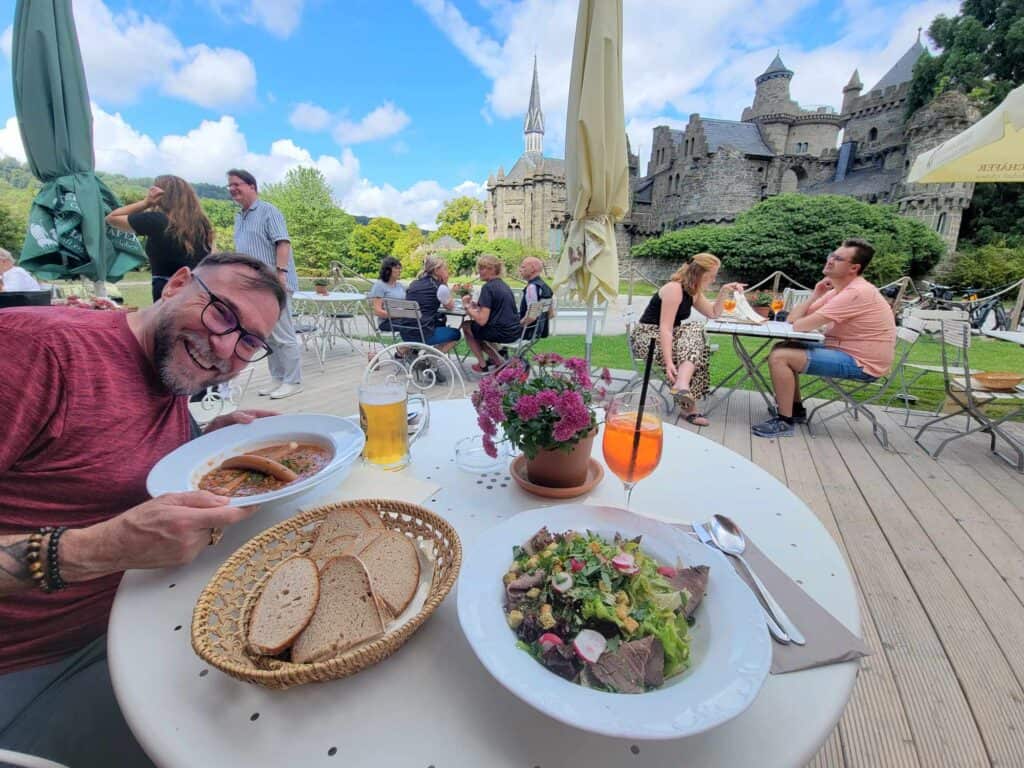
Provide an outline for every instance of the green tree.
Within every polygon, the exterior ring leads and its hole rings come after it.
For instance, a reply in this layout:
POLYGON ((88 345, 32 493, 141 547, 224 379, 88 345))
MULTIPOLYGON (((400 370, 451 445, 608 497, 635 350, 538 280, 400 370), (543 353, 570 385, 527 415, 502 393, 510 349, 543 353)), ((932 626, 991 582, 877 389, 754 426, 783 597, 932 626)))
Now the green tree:
POLYGON ((1024 278, 1024 247, 1012 248, 994 244, 989 244, 974 250, 956 254, 949 269, 943 274, 943 279, 958 289, 972 288, 981 291, 989 291, 1004 287, 1008 284, 1024 278))
POLYGON ((370 220, 366 225, 356 225, 351 234, 348 251, 350 264, 357 271, 366 275, 375 273, 379 270, 381 260, 385 257, 394 254, 395 243, 402 234, 402 226, 393 220, 385 217, 379 217, 370 220))
POLYGON ((26 233, 27 217, 16 216, 6 205, 0 205, 0 246, 9 251, 17 261, 23 245, 26 233))
POLYGON ((306 271, 327 272, 331 260, 348 261, 349 240, 356 225, 354 218, 335 205, 326 179, 320 170, 310 167, 298 167, 289 170, 283 182, 268 185, 261 190, 261 197, 279 208, 284 216, 290 234, 297 267, 306 271))
POLYGON ((483 202, 468 196, 462 196, 446 201, 435 221, 438 227, 431 239, 435 240, 445 235, 449 235, 463 244, 468 244, 473 234, 473 228, 470 222, 473 211, 483 212, 483 202))
POLYGON ((502 238, 488 240, 482 236, 474 236, 467 244, 465 248, 450 252, 447 256, 449 267, 454 274, 469 275, 475 272, 477 258, 485 253, 497 256, 503 263, 506 275, 518 275, 518 267, 522 260, 530 255, 543 259, 547 258, 547 253, 539 249, 527 247, 514 240, 502 238))
POLYGON ((698 251, 709 251, 721 257, 726 272, 741 280, 755 281, 775 270, 782 270, 795 279, 809 285, 820 279, 824 258, 846 237, 863 237, 874 245, 879 263, 867 276, 887 274, 895 270, 915 276, 922 275, 938 262, 945 251, 945 244, 938 235, 919 222, 899 216, 894 207, 868 204, 843 196, 809 196, 790 194, 769 198, 738 217, 734 224, 720 227, 704 226, 667 234, 639 246, 632 252, 638 256, 651 256, 681 263, 698 251))
POLYGON ((213 226, 215 234, 214 251, 234 251, 234 219, 238 206, 229 200, 200 198, 200 204, 213 226))
POLYGON ((422 251, 418 249, 427 242, 427 238, 415 222, 410 222, 396 239, 393 246, 392 254, 402 262, 404 273, 408 275, 419 271, 422 266, 423 258, 422 251))

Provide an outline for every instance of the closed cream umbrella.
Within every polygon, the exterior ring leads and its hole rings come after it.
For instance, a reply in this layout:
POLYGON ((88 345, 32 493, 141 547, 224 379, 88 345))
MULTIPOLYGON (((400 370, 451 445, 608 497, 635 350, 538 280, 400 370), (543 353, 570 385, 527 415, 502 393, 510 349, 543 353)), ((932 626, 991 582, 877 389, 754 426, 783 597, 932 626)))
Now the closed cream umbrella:
POLYGON ((966 182, 1024 182, 1024 85, 1011 92, 1001 104, 977 123, 931 150, 922 154, 915 160, 908 177, 908 182, 921 183, 966 182))
POLYGON ((573 53, 566 128, 566 175, 568 207, 572 215, 568 236, 554 276, 555 288, 566 284, 588 304, 586 332, 586 358, 590 360, 593 332, 592 307, 595 301, 612 300, 618 295, 619 273, 614 224, 628 213, 629 205, 629 182, 622 81, 622 0, 580 0, 573 53))

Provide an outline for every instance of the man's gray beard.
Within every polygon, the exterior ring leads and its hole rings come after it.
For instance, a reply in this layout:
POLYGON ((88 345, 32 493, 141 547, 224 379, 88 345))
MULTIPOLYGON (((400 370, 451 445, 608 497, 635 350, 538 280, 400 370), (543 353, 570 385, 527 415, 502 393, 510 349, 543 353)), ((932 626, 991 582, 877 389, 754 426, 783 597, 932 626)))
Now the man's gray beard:
POLYGON ((164 316, 158 323, 154 337, 154 363, 163 384, 174 395, 191 397, 204 391, 207 387, 230 381, 230 362, 218 360, 214 363, 219 375, 208 381, 199 384, 173 370, 171 363, 173 349, 177 338, 183 337, 188 340, 195 351, 205 358, 212 358, 208 342, 199 335, 182 331, 176 337, 170 316, 164 316))

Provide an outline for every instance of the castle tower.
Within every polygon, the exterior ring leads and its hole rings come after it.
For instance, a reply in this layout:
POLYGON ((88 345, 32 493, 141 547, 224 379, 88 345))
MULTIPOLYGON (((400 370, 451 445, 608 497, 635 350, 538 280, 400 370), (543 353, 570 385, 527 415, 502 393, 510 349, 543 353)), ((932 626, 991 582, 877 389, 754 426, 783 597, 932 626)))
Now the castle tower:
POLYGON ((755 79, 756 90, 753 104, 749 111, 749 117, 745 110, 743 121, 768 114, 789 114, 796 113, 799 108, 790 96, 790 83, 795 73, 786 67, 778 53, 764 72, 755 79))
POLYGON ((849 81, 842 90, 843 96, 841 111, 844 115, 851 113, 854 100, 859 97, 863 88, 863 84, 859 76, 859 71, 855 69, 849 81))
POLYGON ((536 55, 534 61, 533 76, 529 106, 524 123, 524 130, 525 152, 540 157, 543 153, 543 136, 544 132, 543 115, 541 108, 539 92, 539 84, 536 55))

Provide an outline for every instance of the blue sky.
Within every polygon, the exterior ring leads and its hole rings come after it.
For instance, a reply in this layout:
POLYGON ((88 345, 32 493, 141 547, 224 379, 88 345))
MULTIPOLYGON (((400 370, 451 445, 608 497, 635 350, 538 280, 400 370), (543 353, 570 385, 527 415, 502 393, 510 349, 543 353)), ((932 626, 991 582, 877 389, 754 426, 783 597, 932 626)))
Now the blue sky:
MULTIPOLYGON (((532 56, 538 57, 546 122, 545 153, 560 157, 577 0, 73 0, 94 110, 98 167, 137 176, 173 172, 195 181, 221 182, 223 168, 244 165, 271 182, 298 164, 316 165, 325 173, 340 203, 355 214, 384 215, 429 226, 445 198, 461 193, 482 195, 487 175, 501 165, 509 169, 522 150, 522 119, 528 99, 532 56)), ((801 104, 839 104, 842 86, 856 66, 869 86, 913 43, 917 30, 940 12, 955 13, 958 3, 944 0, 719 0, 713 4, 684 0, 624 0, 624 73, 628 132, 645 163, 654 124, 684 125, 691 112, 733 120, 752 99, 753 81, 778 50, 794 72, 793 95, 801 104)), ((10 87, 10 32, 2 40, 0 106, 0 152, 22 158, 10 87)), ((15 1, 0 0, 0 30, 13 22, 15 1)))

